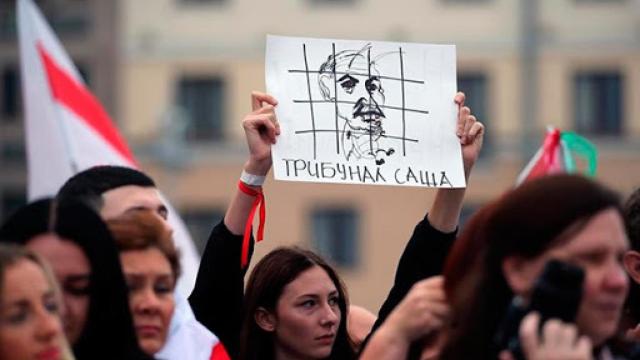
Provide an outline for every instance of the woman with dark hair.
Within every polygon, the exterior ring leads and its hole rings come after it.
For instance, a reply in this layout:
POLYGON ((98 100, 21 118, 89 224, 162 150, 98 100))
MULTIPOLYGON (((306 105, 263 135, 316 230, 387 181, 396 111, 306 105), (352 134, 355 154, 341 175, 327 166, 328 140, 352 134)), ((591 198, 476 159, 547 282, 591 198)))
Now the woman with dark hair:
POLYGON ((240 359, 245 360, 269 359, 273 360, 292 359, 355 359, 355 353, 346 330, 346 318, 348 302, 344 286, 337 274, 322 258, 310 251, 288 247, 283 247, 274 250, 265 256, 255 267, 249 279, 245 296, 244 318, 241 345, 240 359))
POLYGON ((447 328, 447 343, 443 350, 442 359, 494 359, 502 352, 502 357, 507 356, 494 342, 494 337, 514 296, 526 303, 530 300, 535 281, 540 275, 545 264, 552 258, 582 267, 585 273, 581 300, 575 320, 575 328, 552 319, 546 322, 540 335, 531 324, 535 316, 528 317, 523 328, 535 331, 521 331, 525 357, 536 358, 541 351, 548 351, 549 341, 552 337, 561 349, 579 358, 593 355, 584 353, 585 339, 580 340, 577 334, 584 335, 593 346, 595 358, 625 355, 614 341, 628 288, 628 280, 622 265, 622 258, 629 245, 625 232, 618 198, 613 192, 591 180, 576 175, 554 175, 523 184, 482 209, 472 218, 455 244, 445 266, 445 288, 454 319, 447 328))
MULTIPOLYGON (((311 253, 294 249, 284 249, 274 252, 256 267, 244 292, 244 278, 253 249, 253 241, 246 226, 256 200, 261 192, 261 184, 244 179, 239 185, 222 222, 213 229, 203 254, 194 289, 189 299, 196 318, 218 336, 232 359, 249 358, 268 358, 281 359, 281 353, 299 342, 309 345, 311 353, 305 355, 319 359, 355 359, 355 350, 351 348, 349 338, 346 332, 347 304, 346 294, 337 275, 322 259, 311 253), (314 299, 295 305, 288 303, 300 293, 313 294, 314 299), (309 310, 302 318, 295 316, 296 310, 303 308, 309 310), (319 307, 321 316, 306 316, 319 307), (282 331, 288 331, 286 336, 282 336, 282 331), (261 284, 269 283, 266 289, 261 284), (284 274, 282 269, 290 269, 284 274), (253 344, 254 339, 261 343, 253 344), (322 333, 310 335, 317 331, 322 333), (280 306, 286 307, 281 311, 280 306)), ((264 180, 263 176, 271 167, 271 147, 278 133, 274 110, 277 100, 266 94, 252 93, 253 112, 246 117, 243 123, 250 151, 250 158, 245 166, 246 176, 264 180)), ((291 348, 294 353, 307 349, 291 348)))
POLYGON ((0 229, 0 237, 5 241, 21 244, 39 254, 49 261, 62 288, 65 307, 63 319, 65 330, 77 359, 149 359, 138 347, 127 302, 127 290, 115 244, 106 226, 99 216, 83 204, 69 200, 60 202, 50 199, 43 199, 27 205, 11 216, 0 229))
MULTIPOLYGON (((262 185, 272 165, 271 148, 279 134, 279 127, 274 111, 277 101, 270 95, 254 92, 252 96, 253 112, 246 116, 243 123, 250 156, 244 166, 240 181, 222 222, 213 229, 203 254, 195 286, 189 300, 197 319, 220 337, 232 358, 250 359, 256 356, 251 353, 254 339, 260 334, 261 348, 268 347, 272 349, 287 346, 282 340, 287 338, 289 343, 294 344, 303 340, 299 335, 316 325, 304 326, 284 337, 276 327, 268 334, 269 324, 261 323, 257 319, 278 318, 278 304, 284 301, 283 294, 289 294, 301 284, 303 289, 312 282, 299 279, 307 274, 296 272, 278 287, 269 304, 250 305, 257 301, 263 302, 261 291, 251 289, 254 284, 258 285, 266 282, 264 271, 255 269, 245 293, 243 293, 244 277, 253 249, 253 240, 250 235, 252 214, 263 199, 262 185), (216 297, 214 307, 211 298, 223 288, 225 297, 216 297), (243 347, 240 340, 241 332, 243 347)), ((382 321, 409 290, 412 284, 424 276, 441 271, 441 265, 450 245, 460 212, 464 189, 444 189, 435 196, 434 207, 439 211, 434 211, 417 226, 401 262, 408 265, 398 270, 395 286, 380 312, 382 321), (420 260, 426 257, 419 254, 425 249, 434 250, 425 256, 436 259, 432 264, 423 264, 420 260), (430 242, 432 236, 439 238, 430 242)), ((469 108, 464 106, 464 94, 458 93, 453 100, 459 109, 457 125, 467 176, 479 153, 482 143, 483 125, 476 121, 469 108)), ((330 275, 333 271, 319 271, 317 267, 312 267, 317 276, 340 294, 344 294, 345 307, 340 310, 339 322, 333 318, 329 323, 336 322, 335 326, 347 326, 346 321, 349 317, 345 291, 339 290, 337 278, 330 275)), ((350 334, 339 332, 332 341, 330 332, 321 341, 336 344, 333 353, 343 353, 342 344, 350 344, 357 349, 350 334)), ((279 358, 273 350, 259 355, 279 358)), ((282 319, 275 324, 290 329, 289 325, 282 319)), ((260 263, 260 268, 269 267, 260 263)), ((445 291, 440 287, 436 291, 445 291)), ((325 302, 330 301, 325 295, 325 302)))

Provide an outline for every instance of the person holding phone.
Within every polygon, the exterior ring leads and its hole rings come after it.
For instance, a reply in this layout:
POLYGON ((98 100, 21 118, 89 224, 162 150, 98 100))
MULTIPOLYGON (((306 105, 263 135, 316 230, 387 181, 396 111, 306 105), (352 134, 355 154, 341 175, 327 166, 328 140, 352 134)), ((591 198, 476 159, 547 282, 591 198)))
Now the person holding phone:
POLYGON ((492 346, 492 342, 512 298, 517 295, 527 302, 531 300, 535 282, 550 259, 557 259, 580 267, 585 271, 582 296, 573 325, 554 319, 546 321, 541 328, 536 314, 526 317, 519 331, 525 359, 591 359, 591 345, 595 358, 627 358, 630 350, 617 344, 616 335, 629 285, 622 261, 629 244, 624 227, 621 208, 617 195, 598 183, 578 175, 554 175, 528 182, 510 191, 475 214, 453 247, 445 266, 445 286, 447 299, 451 307, 452 319, 446 327, 447 341, 443 349, 442 359, 510 359, 513 355, 492 346))

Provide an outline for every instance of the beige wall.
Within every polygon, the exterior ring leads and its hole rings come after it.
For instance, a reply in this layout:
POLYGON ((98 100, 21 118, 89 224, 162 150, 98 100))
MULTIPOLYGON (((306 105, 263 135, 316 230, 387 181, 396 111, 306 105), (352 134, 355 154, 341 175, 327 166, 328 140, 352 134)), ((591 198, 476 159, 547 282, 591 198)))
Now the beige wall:
POLYGON ((637 40, 638 22, 640 15, 640 7, 636 1, 539 1, 541 5, 541 21, 546 39, 549 42, 564 44, 585 45, 596 43, 607 44, 612 46, 632 43, 637 40))
POLYGON ((294 36, 343 37, 358 39, 386 39, 401 36, 404 41, 463 41, 472 42, 482 40, 498 43, 513 43, 517 34, 514 30, 517 20, 512 14, 518 9, 515 1, 497 0, 478 5, 459 5, 447 4, 440 1, 404 0, 401 4, 382 0, 357 0, 345 5, 317 4, 310 0, 283 0, 271 1, 227 0, 220 4, 185 4, 176 0, 140 0, 123 2, 121 13, 127 25, 124 34, 126 47, 135 47, 150 37, 160 50, 182 48, 187 54, 203 50, 210 55, 219 46, 235 49, 259 48, 263 45, 265 33, 285 34, 294 36))

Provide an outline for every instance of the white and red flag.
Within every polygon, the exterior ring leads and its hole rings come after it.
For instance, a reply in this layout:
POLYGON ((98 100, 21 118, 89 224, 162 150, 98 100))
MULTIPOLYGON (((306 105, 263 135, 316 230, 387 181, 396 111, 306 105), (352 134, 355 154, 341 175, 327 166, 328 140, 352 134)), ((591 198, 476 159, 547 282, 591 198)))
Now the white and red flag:
MULTIPOLYGON (((116 165, 138 168, 130 149, 97 99, 87 88, 75 66, 40 11, 31 0, 18 0, 18 25, 28 165, 28 196, 30 200, 55 195, 65 181, 78 172, 97 165, 116 165)), ((185 225, 170 204, 164 199, 169 209, 169 220, 174 230, 174 238, 181 255, 182 275, 177 284, 178 304, 174 318, 184 322, 195 321, 186 300, 193 287, 199 263, 199 257, 185 225)), ((180 324, 173 322, 168 346, 174 340, 181 339, 175 346, 182 347, 182 355, 189 353, 183 341, 199 341, 199 350, 203 355, 188 358, 209 358, 208 345, 214 346, 218 339, 198 323, 185 327, 191 332, 202 330, 201 336, 179 336, 180 324)))
MULTIPOLYGON (((55 195, 63 183, 75 173, 97 165, 116 165, 138 168, 130 149, 97 99, 87 88, 75 66, 37 7, 29 0, 18 0, 18 20, 26 136, 28 163, 28 196, 30 200, 42 197, 55 195)), ((182 255, 181 262, 184 273, 179 282, 178 291, 186 295, 190 293, 194 283, 199 261, 199 257, 188 232, 176 212, 171 210, 169 219, 174 229, 174 237, 182 255)))

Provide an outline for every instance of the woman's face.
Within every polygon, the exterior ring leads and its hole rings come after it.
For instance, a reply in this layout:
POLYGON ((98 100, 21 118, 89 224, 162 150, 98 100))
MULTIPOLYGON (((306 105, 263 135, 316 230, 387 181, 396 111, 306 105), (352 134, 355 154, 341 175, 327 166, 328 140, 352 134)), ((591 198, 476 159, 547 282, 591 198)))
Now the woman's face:
MULTIPOLYGON (((589 336, 595 345, 599 345, 615 334, 622 312, 623 306, 628 290, 628 278, 623 267, 622 258, 629 246, 622 219, 618 212, 611 208, 599 212, 576 234, 566 242, 549 250, 531 263, 531 268, 535 275, 530 276, 531 280, 537 278, 547 260, 554 258, 572 263, 581 266, 585 271, 582 301, 576 317, 576 324, 581 332, 589 336)), ((532 282, 529 287, 533 286, 532 282)))
POLYGON ((129 299, 130 309, 133 315, 134 325, 140 347, 147 354, 152 355, 159 351, 164 345, 167 338, 170 322, 175 306, 173 292, 176 280, 173 275, 170 263, 161 251, 155 247, 142 250, 132 250, 121 252, 120 257, 129 292, 129 299))
POLYGON ((72 241, 63 239, 54 234, 49 233, 36 236, 27 243, 26 247, 33 251, 48 261, 61 287, 65 306, 63 316, 65 332, 68 340, 73 344, 79 339, 85 326, 90 300, 90 276, 91 270, 89 261, 81 248, 72 241))
POLYGON ((0 307, 0 357, 4 360, 56 360, 62 357, 63 331, 59 313, 59 305, 54 290, 47 280, 41 268, 32 261, 24 259, 8 267, 4 275, 0 307))
POLYGON ((328 357, 331 353, 341 319, 341 311, 339 307, 339 293, 333 282, 324 269, 317 265, 303 272, 293 281, 286 285, 277 303, 273 329, 276 340, 276 359, 323 359, 328 357))

